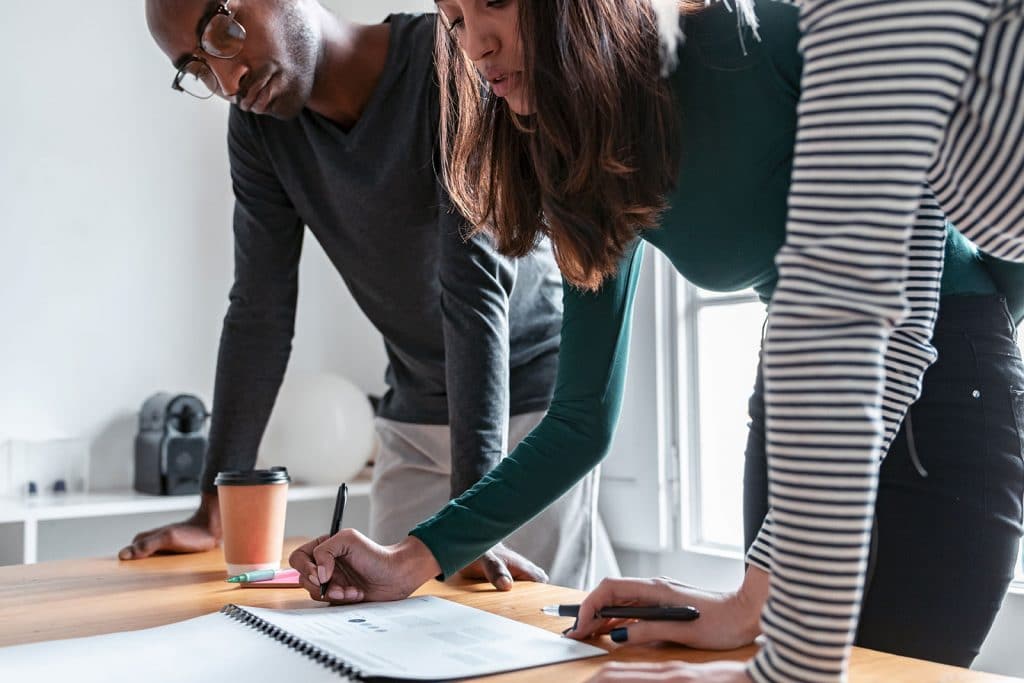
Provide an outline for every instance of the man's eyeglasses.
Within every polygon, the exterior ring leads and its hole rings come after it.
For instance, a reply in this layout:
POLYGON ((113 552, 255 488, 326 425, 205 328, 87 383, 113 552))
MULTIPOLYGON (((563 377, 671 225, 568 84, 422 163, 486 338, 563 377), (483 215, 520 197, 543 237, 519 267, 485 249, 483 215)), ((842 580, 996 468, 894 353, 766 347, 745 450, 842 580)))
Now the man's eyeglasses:
MULTIPOLYGON (((246 30, 235 18, 225 2, 219 4, 213 14, 206 21, 199 32, 199 46, 202 51, 212 57, 222 59, 230 59, 238 55, 242 49, 246 36, 246 30)), ((180 67, 172 83, 172 89, 190 94, 199 99, 207 99, 220 92, 220 84, 212 69, 202 57, 190 56, 180 67)))

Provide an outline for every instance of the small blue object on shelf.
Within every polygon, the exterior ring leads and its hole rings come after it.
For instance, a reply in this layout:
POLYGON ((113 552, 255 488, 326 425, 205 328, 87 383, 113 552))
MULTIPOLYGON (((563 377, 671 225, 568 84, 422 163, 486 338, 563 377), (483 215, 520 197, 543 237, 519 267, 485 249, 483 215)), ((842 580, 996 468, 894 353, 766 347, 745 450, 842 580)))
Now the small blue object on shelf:
POLYGON ((53 489, 53 493, 66 493, 67 489, 66 483, 64 479, 58 479, 54 482, 53 489))
POLYGON ((38 491, 38 487, 35 481, 29 481, 27 485, 27 491, 28 495, 37 495, 38 491))

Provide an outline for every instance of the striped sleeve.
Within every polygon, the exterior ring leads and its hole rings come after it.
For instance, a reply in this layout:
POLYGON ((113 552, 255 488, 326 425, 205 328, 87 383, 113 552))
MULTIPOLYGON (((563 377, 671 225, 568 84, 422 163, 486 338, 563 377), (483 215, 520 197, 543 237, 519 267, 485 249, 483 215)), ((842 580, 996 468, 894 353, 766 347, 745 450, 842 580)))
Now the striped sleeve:
POLYGON ((805 61, 786 242, 777 259, 780 277, 770 310, 764 360, 771 519, 751 555, 760 563, 767 556, 772 576, 770 594, 761 619, 767 642, 747 669, 756 681, 843 681, 859 612, 877 484, 879 457, 920 388, 920 380, 934 353, 929 344, 941 264, 942 235, 931 225, 941 220, 934 202, 922 202, 921 187, 930 182, 942 208, 966 235, 995 255, 1015 259, 1024 257, 1022 209, 1021 80, 1020 0, 806 0, 801 3, 802 49, 805 61))
POLYGON ((908 265, 905 280, 905 295, 909 312, 903 322, 893 330, 889 338, 884 357, 884 387, 882 401, 883 441, 881 450, 882 458, 886 454, 901 425, 908 409, 920 396, 924 372, 937 358, 937 352, 930 342, 938 315, 946 235, 946 221, 930 188, 926 186, 921 204, 911 234, 908 265))
MULTIPOLYGON (((893 330, 884 359, 885 381, 882 405, 884 436, 881 452, 885 453, 899 429, 907 409, 919 396, 924 372, 936 358, 936 352, 930 341, 938 313, 946 233, 946 221, 933 195, 927 187, 914 227, 910 244, 907 274, 907 298, 910 312, 903 324, 893 330)), ((770 571, 772 517, 770 511, 762 528, 747 554, 746 561, 765 571, 770 571)))

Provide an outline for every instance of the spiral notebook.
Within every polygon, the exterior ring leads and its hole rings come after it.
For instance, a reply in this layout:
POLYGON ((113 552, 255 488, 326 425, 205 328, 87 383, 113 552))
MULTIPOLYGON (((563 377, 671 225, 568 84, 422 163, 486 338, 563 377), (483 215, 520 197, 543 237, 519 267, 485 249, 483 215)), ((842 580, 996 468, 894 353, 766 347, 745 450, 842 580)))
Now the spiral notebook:
POLYGON ((300 680, 306 683, 343 680, 360 681, 381 678, 414 681, 475 677, 605 655, 605 650, 555 635, 551 632, 430 595, 395 602, 292 610, 278 610, 228 605, 217 613, 151 629, 0 649, 0 678, 44 672, 52 679, 63 675, 80 682, 218 680, 262 681, 300 680))

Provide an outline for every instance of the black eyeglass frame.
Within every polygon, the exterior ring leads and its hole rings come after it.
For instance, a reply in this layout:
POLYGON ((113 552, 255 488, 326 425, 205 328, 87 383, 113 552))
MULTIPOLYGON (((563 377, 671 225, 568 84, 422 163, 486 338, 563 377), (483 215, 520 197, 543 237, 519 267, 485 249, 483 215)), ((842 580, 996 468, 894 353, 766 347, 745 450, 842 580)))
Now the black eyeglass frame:
MULTIPOLYGON (((242 37, 240 43, 244 43, 246 35, 245 27, 235 18, 234 13, 227 5, 227 1, 219 3, 216 8, 202 24, 198 31, 199 49, 211 57, 225 60, 232 59, 240 53, 241 49, 230 56, 219 56, 207 51, 203 45, 203 38, 211 22, 218 16, 225 16, 232 20, 242 31, 242 37)), ((221 90, 218 82, 207 97, 202 97, 187 90, 180 85, 183 79, 191 74, 187 71, 188 67, 195 62, 199 63, 213 74, 213 70, 207 61, 201 57, 190 55, 179 68, 171 84, 172 89, 189 95, 202 100, 208 99, 221 90)))

